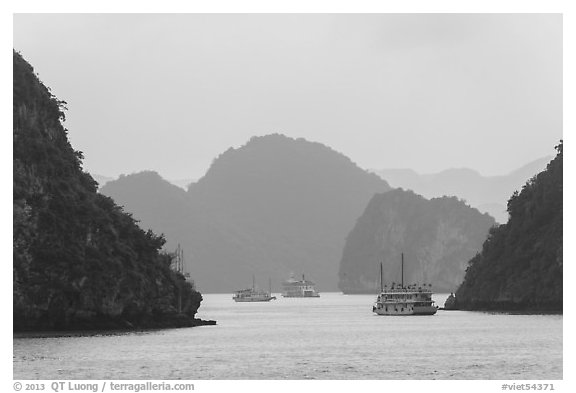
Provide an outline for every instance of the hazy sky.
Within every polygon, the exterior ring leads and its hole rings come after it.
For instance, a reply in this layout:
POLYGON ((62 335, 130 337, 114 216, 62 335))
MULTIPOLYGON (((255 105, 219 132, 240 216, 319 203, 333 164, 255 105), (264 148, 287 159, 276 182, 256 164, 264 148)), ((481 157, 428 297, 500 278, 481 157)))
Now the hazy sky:
POLYGON ((156 170, 167 179, 197 178, 203 175, 214 158, 228 148, 243 145, 252 136, 278 132, 323 143, 345 154, 363 168, 412 168, 421 173, 430 173, 453 167, 470 167, 486 175, 505 174, 530 161, 554 153, 553 147, 562 137, 562 17, 558 14, 254 14, 117 14, 41 14, 14 16, 14 46, 35 68, 40 77, 58 98, 68 102, 67 126, 73 147, 85 153, 84 168, 92 173, 111 176, 148 169, 156 170))

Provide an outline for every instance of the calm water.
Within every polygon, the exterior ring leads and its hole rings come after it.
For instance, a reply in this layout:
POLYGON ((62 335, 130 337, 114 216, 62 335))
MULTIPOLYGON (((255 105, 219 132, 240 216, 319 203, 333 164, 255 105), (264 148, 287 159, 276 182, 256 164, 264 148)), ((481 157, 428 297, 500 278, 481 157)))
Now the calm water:
MULTIPOLYGON (((323 293, 318 299, 280 299, 265 303, 234 303, 229 295, 206 295, 198 317, 218 320, 218 325, 127 334, 44 338, 14 338, 14 379, 318 379, 562 379, 562 315, 514 315, 456 311, 440 311, 433 316, 394 317, 373 315, 371 308, 375 296, 323 293)), ((446 295, 436 295, 436 304, 443 304, 446 295)))

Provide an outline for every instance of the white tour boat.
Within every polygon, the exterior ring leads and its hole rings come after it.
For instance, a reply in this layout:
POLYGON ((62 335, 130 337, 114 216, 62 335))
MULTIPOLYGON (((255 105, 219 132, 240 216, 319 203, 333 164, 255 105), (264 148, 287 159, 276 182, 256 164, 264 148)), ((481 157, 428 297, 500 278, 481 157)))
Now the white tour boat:
POLYGON ((269 285, 270 289, 268 292, 260 289, 256 289, 254 275, 252 288, 240 290, 235 292, 233 298, 234 302, 264 302, 276 299, 276 297, 271 295, 271 280, 269 285))
POLYGON ((304 279, 306 278, 302 274, 302 280, 296 280, 292 274, 290 278, 283 282, 283 290, 282 297, 320 297, 319 293, 315 289, 315 283, 309 280, 304 279))
POLYGON ((403 253, 402 256, 402 281, 400 285, 392 284, 391 289, 386 286, 382 287, 382 263, 380 267, 380 272, 381 292, 378 296, 372 310, 379 315, 432 315, 436 313, 437 309, 432 298, 431 284, 416 285, 415 284, 404 286, 403 273, 403 253))

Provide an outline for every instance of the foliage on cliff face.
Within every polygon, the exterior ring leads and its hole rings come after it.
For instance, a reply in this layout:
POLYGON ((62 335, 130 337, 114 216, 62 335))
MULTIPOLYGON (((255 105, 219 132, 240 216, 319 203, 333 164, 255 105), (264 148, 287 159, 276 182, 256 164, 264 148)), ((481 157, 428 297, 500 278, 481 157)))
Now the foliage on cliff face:
POLYGON ((405 254, 404 283, 431 283, 436 291, 453 291, 460 283, 464 275, 467 261, 479 251, 489 229, 495 222, 493 218, 470 207, 455 197, 445 197, 428 200, 410 191, 398 189, 374 196, 348 236, 343 252, 340 268, 340 288, 345 292, 377 292, 380 287, 379 267, 382 261, 384 270, 383 280, 385 284, 401 282, 401 253, 405 254))
POLYGON ((563 142, 556 147, 557 155, 548 165, 545 171, 538 174, 525 184, 520 193, 515 192, 507 203, 510 216, 508 223, 492 229, 480 253, 470 260, 464 281, 456 293, 459 307, 469 309, 505 309, 562 310, 563 282, 563 265, 562 258, 563 238, 563 142))
POLYGON ((159 252, 164 242, 164 238, 140 229, 133 218, 121 210, 111 199, 96 192, 97 184, 81 167, 82 154, 74 150, 70 144, 63 126, 65 103, 56 99, 38 79, 30 65, 14 51, 13 62, 13 283, 14 329, 58 329, 145 326, 163 326, 169 318, 192 319, 201 302, 201 295, 193 290, 183 277, 170 269, 171 256, 159 252), (179 296, 181 294, 183 315, 176 316, 179 296))

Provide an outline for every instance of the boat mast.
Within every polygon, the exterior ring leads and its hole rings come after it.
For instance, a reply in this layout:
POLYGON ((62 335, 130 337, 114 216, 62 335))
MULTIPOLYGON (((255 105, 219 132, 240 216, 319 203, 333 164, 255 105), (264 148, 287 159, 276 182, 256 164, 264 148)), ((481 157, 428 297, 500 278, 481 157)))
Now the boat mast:
POLYGON ((383 265, 381 261, 380 266, 380 282, 381 292, 383 292, 383 265))
POLYGON ((402 290, 404 288, 403 281, 404 265, 404 256, 402 252, 401 257, 401 266, 402 264, 401 271, 401 286, 402 290))
POLYGON ((252 279, 253 283, 252 282, 253 286, 252 284, 252 290, 255 290, 255 277, 253 273, 252 279))
POLYGON ((269 293, 271 296, 271 278, 269 278, 269 293))

